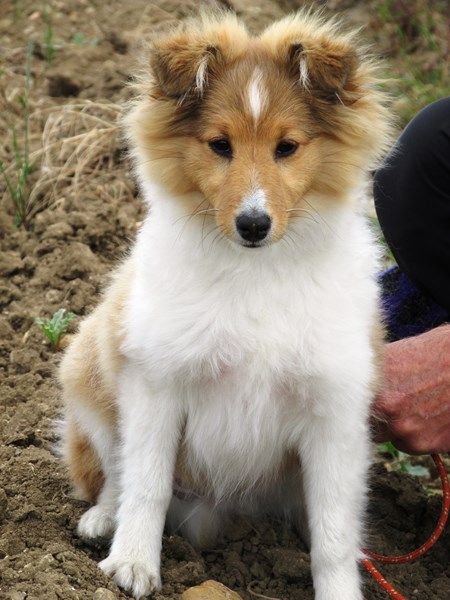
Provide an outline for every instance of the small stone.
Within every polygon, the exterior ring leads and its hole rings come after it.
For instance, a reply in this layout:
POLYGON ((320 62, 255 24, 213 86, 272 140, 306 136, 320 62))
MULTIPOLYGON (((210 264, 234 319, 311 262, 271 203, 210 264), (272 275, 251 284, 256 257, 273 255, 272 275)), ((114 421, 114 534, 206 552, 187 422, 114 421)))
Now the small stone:
POLYGON ((45 297, 46 301, 50 303, 56 303, 60 302, 63 296, 63 292, 59 290, 55 289, 51 289, 46 292, 45 297))
POLYGON ((26 597, 26 592, 20 591, 13 591, 9 593, 9 596, 7 596, 8 600, 24 600, 26 597))
POLYGON ((105 588, 99 588, 94 592, 93 596, 93 600, 116 600, 116 595, 111 591, 105 588))
POLYGON ((188 589, 181 595, 181 600, 242 600, 242 597, 222 584, 216 581, 208 580, 200 585, 188 589))
POLYGON ((54 566, 56 563, 56 561, 51 553, 47 553, 40 558, 38 562, 38 567, 40 571, 45 571, 50 568, 54 566))

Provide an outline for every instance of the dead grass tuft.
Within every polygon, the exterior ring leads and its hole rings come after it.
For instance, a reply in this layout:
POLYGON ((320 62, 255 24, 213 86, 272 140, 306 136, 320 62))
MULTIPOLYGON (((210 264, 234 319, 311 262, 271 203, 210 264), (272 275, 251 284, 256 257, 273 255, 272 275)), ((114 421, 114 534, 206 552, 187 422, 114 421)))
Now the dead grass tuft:
POLYGON ((131 194, 132 190, 126 182, 117 177, 117 171, 124 160, 120 135, 120 119, 123 111, 120 106, 109 101, 95 102, 87 100, 69 104, 50 111, 42 133, 42 148, 36 151, 34 158, 41 158, 41 173, 33 191, 34 200, 40 203, 44 197, 47 204, 55 201, 70 188, 70 193, 76 197, 85 194, 95 193, 105 194, 107 199, 111 193, 111 182, 115 180, 115 191, 121 195, 131 194))

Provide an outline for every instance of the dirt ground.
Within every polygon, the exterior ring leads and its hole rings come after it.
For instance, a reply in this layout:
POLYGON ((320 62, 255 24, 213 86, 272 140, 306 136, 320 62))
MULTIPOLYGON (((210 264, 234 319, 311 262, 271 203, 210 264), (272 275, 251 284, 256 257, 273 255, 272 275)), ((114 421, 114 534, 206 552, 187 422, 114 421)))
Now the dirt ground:
MULTIPOLYGON (((60 408, 54 370, 60 356, 49 349, 34 322, 36 316, 48 316, 62 306, 82 317, 93 307, 111 269, 129 245, 143 213, 117 127, 118 106, 128 96, 125 87, 143 40, 158 28, 208 2, 173 0, 110 2, 78 0, 42 2, 2 0, 0 18, 2 65, 0 71, 1 132, 4 160, 12 159, 11 122, 20 130, 27 41, 33 38, 30 104, 30 147, 35 167, 30 179, 32 212, 27 228, 14 226, 12 206, 5 190, 0 208, 0 391, 0 598, 11 600, 91 600, 98 589, 95 600, 128 597, 98 570, 95 563, 107 553, 106 545, 87 545, 74 534, 77 521, 87 504, 73 498, 67 475, 54 450, 57 439, 55 424, 60 408), (54 51, 49 61, 50 29, 54 51)), ((185 588, 212 577, 240 593, 244 599, 312 600, 313 596, 308 553, 294 532, 287 525, 268 519, 251 522, 237 519, 215 547, 200 553, 178 536, 164 538, 162 578, 165 586, 155 599, 177 599, 185 588)), ((440 496, 419 480, 400 473, 387 473, 381 462, 373 470, 369 528, 369 546, 390 553, 407 551, 421 543, 438 519, 440 496)), ((414 565, 382 568, 383 572, 409 598, 420 600, 444 600, 450 598, 450 531, 446 532, 430 554, 414 565)), ((255 30, 303 3, 294 0, 249 2, 237 0, 221 4, 233 6, 255 30)), ((366 26, 375 40, 380 40, 380 27, 369 2, 337 1, 325 3, 331 8, 348 9, 349 19, 366 26)), ((387 597, 367 578, 366 599, 381 599, 387 597)))

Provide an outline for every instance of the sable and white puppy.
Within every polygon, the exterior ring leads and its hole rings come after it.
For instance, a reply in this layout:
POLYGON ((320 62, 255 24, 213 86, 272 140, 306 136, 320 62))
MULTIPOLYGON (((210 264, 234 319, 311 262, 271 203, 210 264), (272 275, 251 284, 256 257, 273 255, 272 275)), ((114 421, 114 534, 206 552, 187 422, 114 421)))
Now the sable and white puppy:
POLYGON ((138 598, 159 587, 161 539, 166 519, 199 543, 211 538, 226 512, 271 507, 300 521, 306 507, 316 600, 362 600, 358 569, 369 457, 368 411, 377 381, 378 314, 375 245, 355 203, 367 174, 376 166, 389 141, 391 128, 374 65, 336 23, 304 11, 274 24, 258 36, 251 36, 235 15, 210 14, 184 24, 153 43, 147 71, 139 83, 138 97, 128 113, 126 126, 143 194, 151 207, 130 254, 117 271, 98 308, 83 322, 59 369, 66 409, 65 456, 75 485, 96 504, 82 516, 78 531, 85 538, 114 534, 109 556, 99 564, 101 569, 138 598))

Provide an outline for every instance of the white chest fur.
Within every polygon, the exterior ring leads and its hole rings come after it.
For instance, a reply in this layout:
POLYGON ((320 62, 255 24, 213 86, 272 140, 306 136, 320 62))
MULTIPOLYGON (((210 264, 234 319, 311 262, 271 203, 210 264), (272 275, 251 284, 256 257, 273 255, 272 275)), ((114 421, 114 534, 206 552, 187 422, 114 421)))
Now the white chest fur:
POLYGON ((163 209, 157 207, 141 231, 135 251, 136 274, 126 315, 125 354, 138 359, 153 385, 170 385, 186 407, 185 441, 192 469, 205 473, 213 484, 217 497, 254 483, 272 472, 301 433, 307 413, 329 410, 317 401, 315 389, 321 377, 332 379, 335 374, 346 369, 350 377, 369 381, 371 374, 370 332, 376 308, 376 288, 372 279, 375 262, 371 239, 362 220, 352 213, 342 222, 336 217, 333 231, 324 230, 323 224, 306 222, 297 226, 298 245, 279 244, 262 249, 235 248, 226 240, 202 244, 206 229, 193 223, 176 228, 177 211, 170 205, 163 209))

